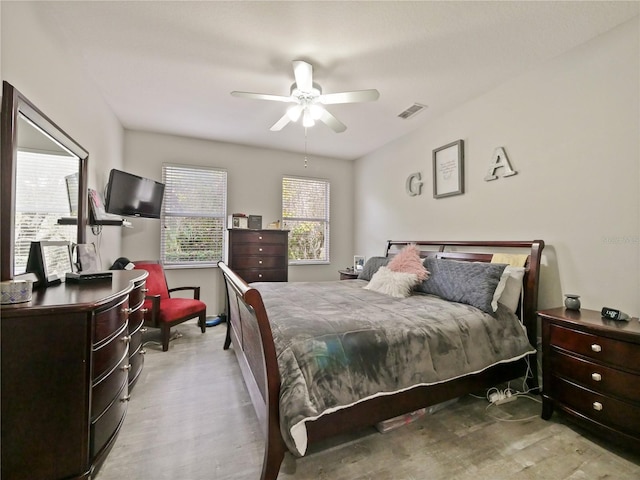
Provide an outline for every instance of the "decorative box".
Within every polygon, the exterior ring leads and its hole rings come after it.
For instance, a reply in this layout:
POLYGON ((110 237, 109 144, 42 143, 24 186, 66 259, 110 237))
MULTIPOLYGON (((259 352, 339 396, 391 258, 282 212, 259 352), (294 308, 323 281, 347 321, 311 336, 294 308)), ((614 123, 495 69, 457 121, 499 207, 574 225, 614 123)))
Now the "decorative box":
POLYGON ((11 304, 27 302, 32 300, 32 292, 33 282, 30 280, 12 280, 8 281, 0 282, 1 298, 1 304, 11 304))

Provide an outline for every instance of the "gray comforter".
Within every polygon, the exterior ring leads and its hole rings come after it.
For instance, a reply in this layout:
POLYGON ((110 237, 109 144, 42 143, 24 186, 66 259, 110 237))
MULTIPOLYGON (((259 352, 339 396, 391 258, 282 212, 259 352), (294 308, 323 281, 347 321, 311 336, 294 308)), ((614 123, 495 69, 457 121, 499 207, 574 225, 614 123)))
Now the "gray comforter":
POLYGON ((261 293, 272 327, 281 375, 280 416, 281 430, 286 444, 293 453, 304 455, 306 451, 306 422, 371 397, 393 393, 420 385, 429 385, 483 370, 497 363, 511 361, 534 352, 517 317, 501 307, 494 317, 468 305, 449 302, 431 295, 417 293, 405 299, 398 299, 361 288, 368 283, 362 280, 328 282, 252 283, 261 293))

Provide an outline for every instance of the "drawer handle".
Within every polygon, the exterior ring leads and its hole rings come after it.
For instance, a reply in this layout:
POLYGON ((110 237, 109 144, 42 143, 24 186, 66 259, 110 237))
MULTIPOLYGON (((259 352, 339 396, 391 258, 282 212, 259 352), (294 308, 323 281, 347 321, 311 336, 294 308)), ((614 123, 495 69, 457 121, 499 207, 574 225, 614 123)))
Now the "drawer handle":
POLYGON ((599 402, 593 402, 593 409, 597 411, 602 411, 603 409, 603 405, 599 402))
POLYGON ((146 350, 143 349, 142 348, 139 352, 140 355, 144 355, 146 354, 146 350))
POLYGON ((591 346, 591 350, 594 352, 601 352, 602 348, 599 344, 592 344, 591 346))
POLYGON ((121 338, 121 340, 125 343, 129 343, 131 341, 131 337, 126 335, 121 338))
POLYGON ((258 277, 261 278, 262 278, 262 274, 258 274, 258 277))
POLYGON ((601 374, 595 372, 591 374, 591 377, 594 381, 599 382, 603 379, 602 378, 601 374))
POLYGON ((264 262, 261 260, 260 259, 258 263, 261 264, 264 262))
POLYGON ((261 252, 264 250, 261 248, 259 248, 259 251, 261 252))
POLYGON ((146 308, 142 308, 140 311, 141 313, 146 314, 148 311, 148 309, 146 308))
POLYGON ((122 402, 126 402, 130 401, 131 395, 127 395, 125 396, 119 400, 122 402))
POLYGON ((261 240, 264 238, 261 236, 258 237, 260 241, 261 240))
POLYGON ((130 370, 132 366, 130 365, 132 364, 128 364, 121 367, 122 372, 123 371, 127 371, 130 370))
POLYGON ((150 290, 147 288, 142 288, 141 291, 142 293, 146 293, 150 290))
POLYGON ((142 327, 140 330, 141 333, 145 333, 149 330, 145 327, 142 327))
POLYGON ((122 309, 122 312, 128 315, 132 313, 133 311, 133 309, 128 307, 126 307, 122 309))

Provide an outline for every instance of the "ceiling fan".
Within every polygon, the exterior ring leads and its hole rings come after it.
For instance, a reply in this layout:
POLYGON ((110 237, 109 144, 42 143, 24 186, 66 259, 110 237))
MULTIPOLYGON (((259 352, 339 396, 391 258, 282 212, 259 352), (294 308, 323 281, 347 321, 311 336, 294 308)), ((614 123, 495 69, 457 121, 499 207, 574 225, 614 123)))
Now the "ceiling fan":
POLYGON ((345 131, 348 127, 323 107, 326 105, 365 102, 378 100, 379 92, 374 89, 327 94, 323 94, 320 86, 313 82, 313 66, 305 61, 297 60, 293 62, 295 82, 291 87, 290 96, 285 96, 235 91, 231 92, 231 95, 238 97, 282 102, 294 104, 287 111, 269 130, 274 131, 279 131, 291 122, 296 122, 302 115, 302 123, 305 128, 314 126, 316 121, 321 121, 337 133, 345 131))

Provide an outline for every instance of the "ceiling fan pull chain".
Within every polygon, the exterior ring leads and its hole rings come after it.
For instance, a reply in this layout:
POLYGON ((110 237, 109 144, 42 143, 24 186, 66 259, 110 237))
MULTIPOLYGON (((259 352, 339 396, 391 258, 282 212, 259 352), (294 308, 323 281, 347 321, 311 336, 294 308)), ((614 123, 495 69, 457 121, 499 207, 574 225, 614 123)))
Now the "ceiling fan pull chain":
POLYGON ((307 156, 307 127, 304 127, 305 146, 304 166, 305 170, 306 169, 308 165, 307 156))

